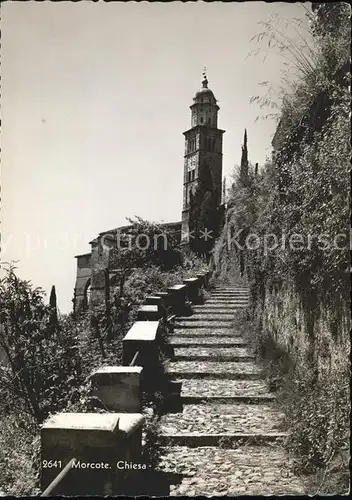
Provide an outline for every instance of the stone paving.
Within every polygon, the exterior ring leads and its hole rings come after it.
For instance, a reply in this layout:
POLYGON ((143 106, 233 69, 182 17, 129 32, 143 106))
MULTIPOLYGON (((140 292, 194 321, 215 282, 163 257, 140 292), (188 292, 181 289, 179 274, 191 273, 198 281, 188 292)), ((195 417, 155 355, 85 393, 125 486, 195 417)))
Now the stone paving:
POLYGON ((172 379, 181 383, 180 406, 175 412, 163 415, 160 420, 160 441, 162 445, 162 457, 159 470, 178 478, 170 485, 170 496, 183 496, 298 495, 304 494, 302 483, 292 472, 292 466, 284 450, 283 443, 287 436, 284 415, 276 409, 275 395, 269 392, 261 373, 243 338, 233 329, 232 320, 239 307, 244 307, 248 300, 248 290, 232 288, 216 289, 211 298, 203 305, 194 307, 195 313, 192 317, 178 318, 171 342, 174 346, 175 356, 168 364, 168 372, 172 379))
POLYGON ((174 432, 183 434, 188 432, 197 433, 219 433, 230 434, 234 432, 238 433, 267 432, 275 431, 281 433, 283 430, 284 417, 269 405, 250 405, 238 403, 238 404, 186 404, 182 414, 178 413, 169 414, 162 417, 161 422, 161 428, 163 433, 170 433, 174 432))
POLYGON ((240 376, 251 378, 261 377, 261 370, 253 363, 246 362, 212 361, 177 361, 179 362, 169 363, 168 369, 168 373, 172 375, 180 375, 199 376, 203 374, 205 377, 208 373, 215 375, 217 374, 229 378, 240 376))
POLYGON ((176 447, 165 447, 163 450, 161 470, 179 474, 182 478, 179 483, 171 485, 170 496, 217 496, 264 495, 303 495, 303 488, 299 479, 292 474, 292 465, 285 453, 276 446, 265 445, 252 447, 240 446, 235 449, 224 449, 217 447, 200 447, 196 448, 176 447))
POLYGON ((182 396, 199 396, 208 397, 221 396, 225 397, 234 396, 257 396, 268 395, 267 387, 264 381, 260 380, 249 380, 251 381, 243 380, 207 380, 207 383, 200 379, 181 380, 183 379, 177 379, 182 382, 182 396))
POLYGON ((253 355, 250 354, 246 348, 238 348, 232 347, 228 348, 218 347, 205 347, 201 346, 193 347, 178 347, 174 346, 176 347, 175 351, 176 359, 187 356, 188 357, 205 357, 210 359, 218 356, 221 360, 225 361, 229 357, 247 358, 252 359, 253 355))
POLYGON ((195 346, 207 346, 218 345, 223 348, 234 347, 240 347, 246 345, 242 339, 237 338, 232 335, 228 336, 224 336, 220 339, 216 336, 203 336, 205 337, 197 336, 196 338, 189 335, 177 335, 177 337, 173 338, 171 342, 173 346, 182 345, 187 345, 188 347, 195 346))

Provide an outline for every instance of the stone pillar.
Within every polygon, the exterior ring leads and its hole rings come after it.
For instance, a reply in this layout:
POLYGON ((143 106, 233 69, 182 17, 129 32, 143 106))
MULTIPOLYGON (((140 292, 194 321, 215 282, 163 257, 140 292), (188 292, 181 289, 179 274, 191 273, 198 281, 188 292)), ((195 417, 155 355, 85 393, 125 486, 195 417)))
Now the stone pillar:
POLYGON ((137 312, 137 320, 140 321, 156 321, 161 318, 161 314, 157 305, 143 305, 141 306, 140 306, 137 312))
POLYGON ((204 287, 205 289, 206 287, 206 277, 204 273, 199 273, 198 275, 197 273, 198 280, 199 278, 200 285, 204 287))
POLYGON ((209 281, 210 277, 210 273, 209 271, 205 271, 196 275, 201 280, 201 284, 206 288, 208 288, 209 281))
POLYGON ((190 278, 185 280, 182 282, 186 285, 187 289, 186 288, 187 297, 193 304, 199 302, 199 296, 198 294, 200 286, 200 282, 199 278, 190 278))
POLYGON ((119 412, 124 412, 137 413, 141 411, 141 387, 142 367, 138 366, 107 366, 100 368, 91 374, 90 378, 94 396, 98 397, 108 410, 119 412))
POLYGON ((141 461, 143 415, 136 413, 131 414, 123 413, 60 413, 47 420, 41 427, 41 490, 45 490, 53 480, 72 458, 76 458, 77 462, 51 495, 101 495, 99 496, 122 494, 131 469, 120 469, 118 465, 122 461, 137 463, 141 461))
POLYGON ((138 361, 138 365, 148 369, 157 364, 157 356, 158 358, 157 345, 160 322, 158 321, 136 321, 123 339, 123 365, 129 365, 137 351, 139 352, 138 361))
POLYGON ((170 294, 166 291, 157 291, 159 292, 154 292, 154 295, 158 297, 162 298, 164 305, 167 311, 169 311, 170 305, 170 294))
POLYGON ((169 301, 172 311, 176 314, 182 314, 185 308, 186 292, 186 285, 175 285, 175 286, 168 288, 168 293, 169 291, 170 297, 169 301))
POLYGON ((158 307, 158 311, 160 315, 159 317, 162 318, 162 317, 166 318, 167 316, 167 307, 163 298, 158 296, 150 295, 152 296, 147 296, 145 299, 145 304, 148 305, 155 305, 158 307))

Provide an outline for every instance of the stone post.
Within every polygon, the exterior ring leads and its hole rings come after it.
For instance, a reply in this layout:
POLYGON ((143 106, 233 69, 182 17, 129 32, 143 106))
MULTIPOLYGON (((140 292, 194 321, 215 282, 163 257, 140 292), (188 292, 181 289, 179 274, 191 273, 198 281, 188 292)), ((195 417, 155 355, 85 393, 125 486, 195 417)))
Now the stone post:
POLYGON ((157 363, 157 344, 160 322, 158 321, 136 321, 123 339, 123 365, 129 365, 137 351, 139 352, 138 361, 138 365, 144 367, 151 367, 157 363))
POLYGON ((186 292, 187 294, 187 298, 194 304, 198 302, 199 302, 198 292, 200 287, 200 282, 199 278, 188 278, 190 279, 186 279, 182 282, 187 286, 186 292))
POLYGON ((94 396, 98 397, 107 409, 112 411, 137 413, 141 411, 141 389, 142 367, 138 366, 106 366, 100 368, 92 373, 90 377, 94 396))
POLYGON ((158 307, 158 311, 160 315, 160 317, 166 317, 167 315, 167 308, 164 300, 162 297, 151 295, 152 296, 147 296, 145 299, 145 304, 148 305, 155 305, 158 307))
POLYGON ((200 282, 200 285, 204 287, 205 289, 207 284, 206 279, 206 275, 204 273, 200 273, 198 274, 197 275, 197 276, 200 282))
POLYGON ((176 285, 167 289, 170 295, 170 299, 169 303, 170 303, 172 311, 176 313, 177 314, 181 314, 184 310, 185 306, 186 294, 186 285, 176 285))
POLYGON ((161 318, 161 312, 159 312, 159 309, 157 305, 143 305, 141 306, 140 306, 137 312, 137 320, 140 321, 156 321, 161 318))
POLYGON ((41 432, 41 490, 45 490, 53 480, 72 458, 77 459, 76 463, 52 494, 69 496, 80 495, 96 495, 100 496, 122 494, 131 469, 120 468, 121 464, 125 462, 139 463, 141 459, 143 415, 136 413, 131 414, 123 413, 60 413, 53 416, 42 425, 41 432))

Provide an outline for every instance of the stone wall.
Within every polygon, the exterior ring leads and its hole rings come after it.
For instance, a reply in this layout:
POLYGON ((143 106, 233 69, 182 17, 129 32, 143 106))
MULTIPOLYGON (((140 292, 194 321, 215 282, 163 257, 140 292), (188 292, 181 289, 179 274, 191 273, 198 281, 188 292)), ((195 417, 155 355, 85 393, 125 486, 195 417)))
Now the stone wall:
POLYGON ((262 335, 270 335, 278 347, 288 353, 293 362, 303 361, 302 366, 308 361, 312 361, 319 374, 347 365, 349 361, 350 343, 349 331, 350 329, 349 312, 347 307, 342 308, 342 302, 340 311, 326 305, 319 304, 314 313, 309 310, 291 283, 287 282, 275 289, 266 288, 264 296, 258 301, 254 312, 262 335))

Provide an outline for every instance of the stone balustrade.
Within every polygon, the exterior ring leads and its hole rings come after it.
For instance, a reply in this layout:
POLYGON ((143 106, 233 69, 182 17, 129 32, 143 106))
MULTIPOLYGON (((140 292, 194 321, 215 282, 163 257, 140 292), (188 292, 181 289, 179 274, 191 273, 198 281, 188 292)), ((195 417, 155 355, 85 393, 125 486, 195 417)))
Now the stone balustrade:
MULTIPOLYGON (((147 464, 141 464, 143 417, 141 413, 141 399, 142 385, 145 375, 151 376, 158 363, 158 347, 160 327, 160 319, 170 312, 175 314, 182 313, 187 298, 193 302, 201 286, 208 287, 209 272, 199 273, 196 278, 185 279, 183 284, 176 285, 147 297, 144 304, 138 309, 136 321, 123 339, 123 366, 105 366, 94 371, 90 377, 92 393, 109 413, 60 413, 51 417, 42 425, 41 432, 41 487, 43 492, 72 458, 76 459, 70 472, 58 483, 53 494, 70 496, 75 495, 110 495, 123 494, 126 483, 134 469, 133 463, 146 468, 147 464), (129 366, 132 360, 136 360, 136 366, 129 366), (126 468, 124 464, 133 465, 126 468)), ((170 396, 179 393, 180 387, 174 384, 170 389, 170 396)))

